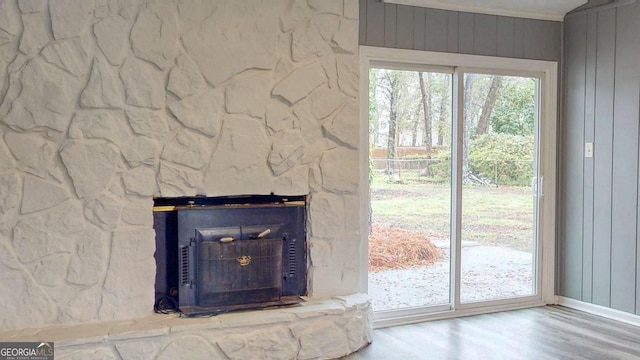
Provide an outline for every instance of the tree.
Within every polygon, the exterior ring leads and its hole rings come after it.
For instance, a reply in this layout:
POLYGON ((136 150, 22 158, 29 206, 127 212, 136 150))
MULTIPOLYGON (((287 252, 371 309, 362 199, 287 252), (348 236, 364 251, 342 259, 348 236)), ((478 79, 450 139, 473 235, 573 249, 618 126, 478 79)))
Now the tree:
POLYGON ((463 179, 466 179, 469 171, 469 154, 470 132, 473 118, 472 113, 472 95, 475 79, 475 75, 471 74, 467 74, 464 78, 463 108, 463 141, 462 164, 462 173, 463 179))
POLYGON ((501 76, 492 76, 491 84, 486 98, 485 99, 476 128, 474 135, 476 137, 487 133, 489 123, 489 119, 492 113, 497 100, 499 91, 502 85, 503 77, 501 76))
POLYGON ((419 118, 420 112, 420 107, 416 107, 415 111, 416 113, 414 119, 416 121, 412 121, 411 138, 411 146, 415 148, 418 144, 418 134, 420 126, 420 122, 416 120, 419 118))
MULTIPOLYGON (((399 96, 397 88, 398 88, 397 78, 389 77, 388 80, 390 85, 389 104, 389 130, 387 142, 387 158, 388 160, 397 158, 395 152, 397 140, 397 110, 398 96, 399 96)), ((387 173, 391 174, 394 171, 391 167, 391 163, 389 160, 387 163, 387 173)))
POLYGON ((505 77, 504 83, 494 109, 489 120, 492 131, 499 133, 515 135, 531 135, 534 133, 536 88, 536 80, 532 78, 514 77, 505 77))
MULTIPOLYGON (((370 105, 370 114, 375 106, 377 114, 377 124, 370 124, 370 131, 380 134, 380 141, 375 143, 379 146, 384 146, 387 150, 387 174, 392 172, 393 159, 397 157, 398 146, 423 146, 426 153, 426 158, 430 159, 434 158, 434 137, 437 131, 442 145, 449 133, 451 106, 451 75, 435 73, 411 71, 403 71, 384 69, 371 69, 376 73, 369 78, 374 80, 370 86, 374 88, 371 99, 375 99, 376 105, 370 105)), ((371 137, 377 139, 377 135, 371 137)))
POLYGON ((422 72, 418 72, 419 81, 421 93, 421 100, 423 112, 424 124, 424 140, 426 152, 426 158, 431 160, 432 156, 432 122, 431 117, 432 115, 430 110, 431 104, 431 91, 427 91, 425 84, 424 76, 422 72))
MULTIPOLYGON (((419 82, 421 93, 421 101, 423 113, 424 127, 424 135, 425 155, 427 160, 431 160, 432 156, 432 124, 431 101, 431 89, 427 89, 425 85, 425 81, 423 72, 418 72, 419 82)), ((424 176, 431 176, 430 165, 428 161, 424 170, 424 176)), ((429 78, 429 75, 427 75, 427 82, 429 78)))
POLYGON ((377 73, 374 69, 370 69, 369 74, 369 134, 370 144, 373 148, 378 142, 380 123, 378 119, 379 117, 379 113, 377 104, 376 99, 376 93, 377 73))
POLYGON ((386 172, 391 175, 393 172, 392 160, 396 158, 396 145, 398 141, 398 123, 399 105, 401 97, 401 88, 403 75, 398 71, 387 70, 385 71, 380 71, 379 81, 377 85, 388 105, 388 124, 387 151, 387 167, 386 172))
POLYGON ((443 82, 439 89, 440 99, 439 113, 438 122, 438 127, 437 131, 438 135, 437 142, 438 146, 444 146, 444 140, 445 130, 447 127, 447 109, 451 106, 450 93, 450 81, 451 77, 447 75, 442 76, 443 82))

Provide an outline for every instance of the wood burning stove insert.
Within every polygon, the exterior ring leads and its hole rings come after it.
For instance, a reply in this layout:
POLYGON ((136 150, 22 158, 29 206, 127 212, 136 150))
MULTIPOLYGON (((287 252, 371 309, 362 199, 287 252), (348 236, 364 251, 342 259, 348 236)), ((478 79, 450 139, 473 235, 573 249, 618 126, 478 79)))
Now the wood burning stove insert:
POLYGON ((300 196, 292 197, 266 196, 245 197, 157 199, 154 211, 154 227, 156 231, 156 259, 158 271, 156 277, 156 308, 168 300, 181 312, 187 315, 212 314, 234 310, 293 304, 301 301, 300 296, 306 295, 306 273, 305 198, 300 196))

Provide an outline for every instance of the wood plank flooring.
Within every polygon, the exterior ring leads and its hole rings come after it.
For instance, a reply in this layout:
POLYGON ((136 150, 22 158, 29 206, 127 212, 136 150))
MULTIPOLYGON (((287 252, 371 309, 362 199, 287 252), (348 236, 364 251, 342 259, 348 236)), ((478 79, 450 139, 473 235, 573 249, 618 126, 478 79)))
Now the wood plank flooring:
POLYGON ((640 359, 640 328, 560 306, 542 307, 452 319, 434 321, 375 330, 372 344, 358 352, 342 359, 348 360, 439 359, 480 359, 484 360, 505 359, 554 359, 592 359, 596 360, 613 359, 640 359))

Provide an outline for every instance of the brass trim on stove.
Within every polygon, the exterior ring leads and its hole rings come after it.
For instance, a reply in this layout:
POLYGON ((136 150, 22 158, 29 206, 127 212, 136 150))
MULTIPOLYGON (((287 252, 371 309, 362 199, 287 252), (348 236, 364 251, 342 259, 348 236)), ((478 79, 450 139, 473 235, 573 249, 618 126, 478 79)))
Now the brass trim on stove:
POLYGON ((177 207, 172 205, 170 206, 154 206, 153 208, 153 212, 161 212, 174 211, 176 208, 177 207))
POLYGON ((251 257, 251 256, 244 255, 239 257, 235 260, 241 265, 239 266, 246 266, 250 264, 252 258, 251 257))

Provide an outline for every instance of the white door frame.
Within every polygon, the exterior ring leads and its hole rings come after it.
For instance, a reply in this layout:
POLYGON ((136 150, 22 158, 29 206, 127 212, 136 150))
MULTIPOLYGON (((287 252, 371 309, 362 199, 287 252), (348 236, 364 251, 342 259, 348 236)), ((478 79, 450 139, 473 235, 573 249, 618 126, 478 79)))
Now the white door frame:
POLYGON ((360 46, 360 183, 361 187, 360 210, 361 245, 360 252, 360 292, 368 292, 368 222, 369 194, 368 166, 369 156, 368 115, 369 69, 374 63, 384 63, 395 69, 430 69, 458 67, 467 72, 471 69, 483 70, 502 75, 529 76, 540 78, 539 125, 539 173, 538 186, 539 202, 538 233, 539 249, 538 296, 534 301, 528 300, 524 302, 504 301, 496 301, 488 306, 463 306, 457 309, 425 313, 410 309, 374 314, 374 327, 382 327, 421 321, 520 308, 555 303, 555 260, 556 198, 557 100, 557 62, 422 51, 360 46))

